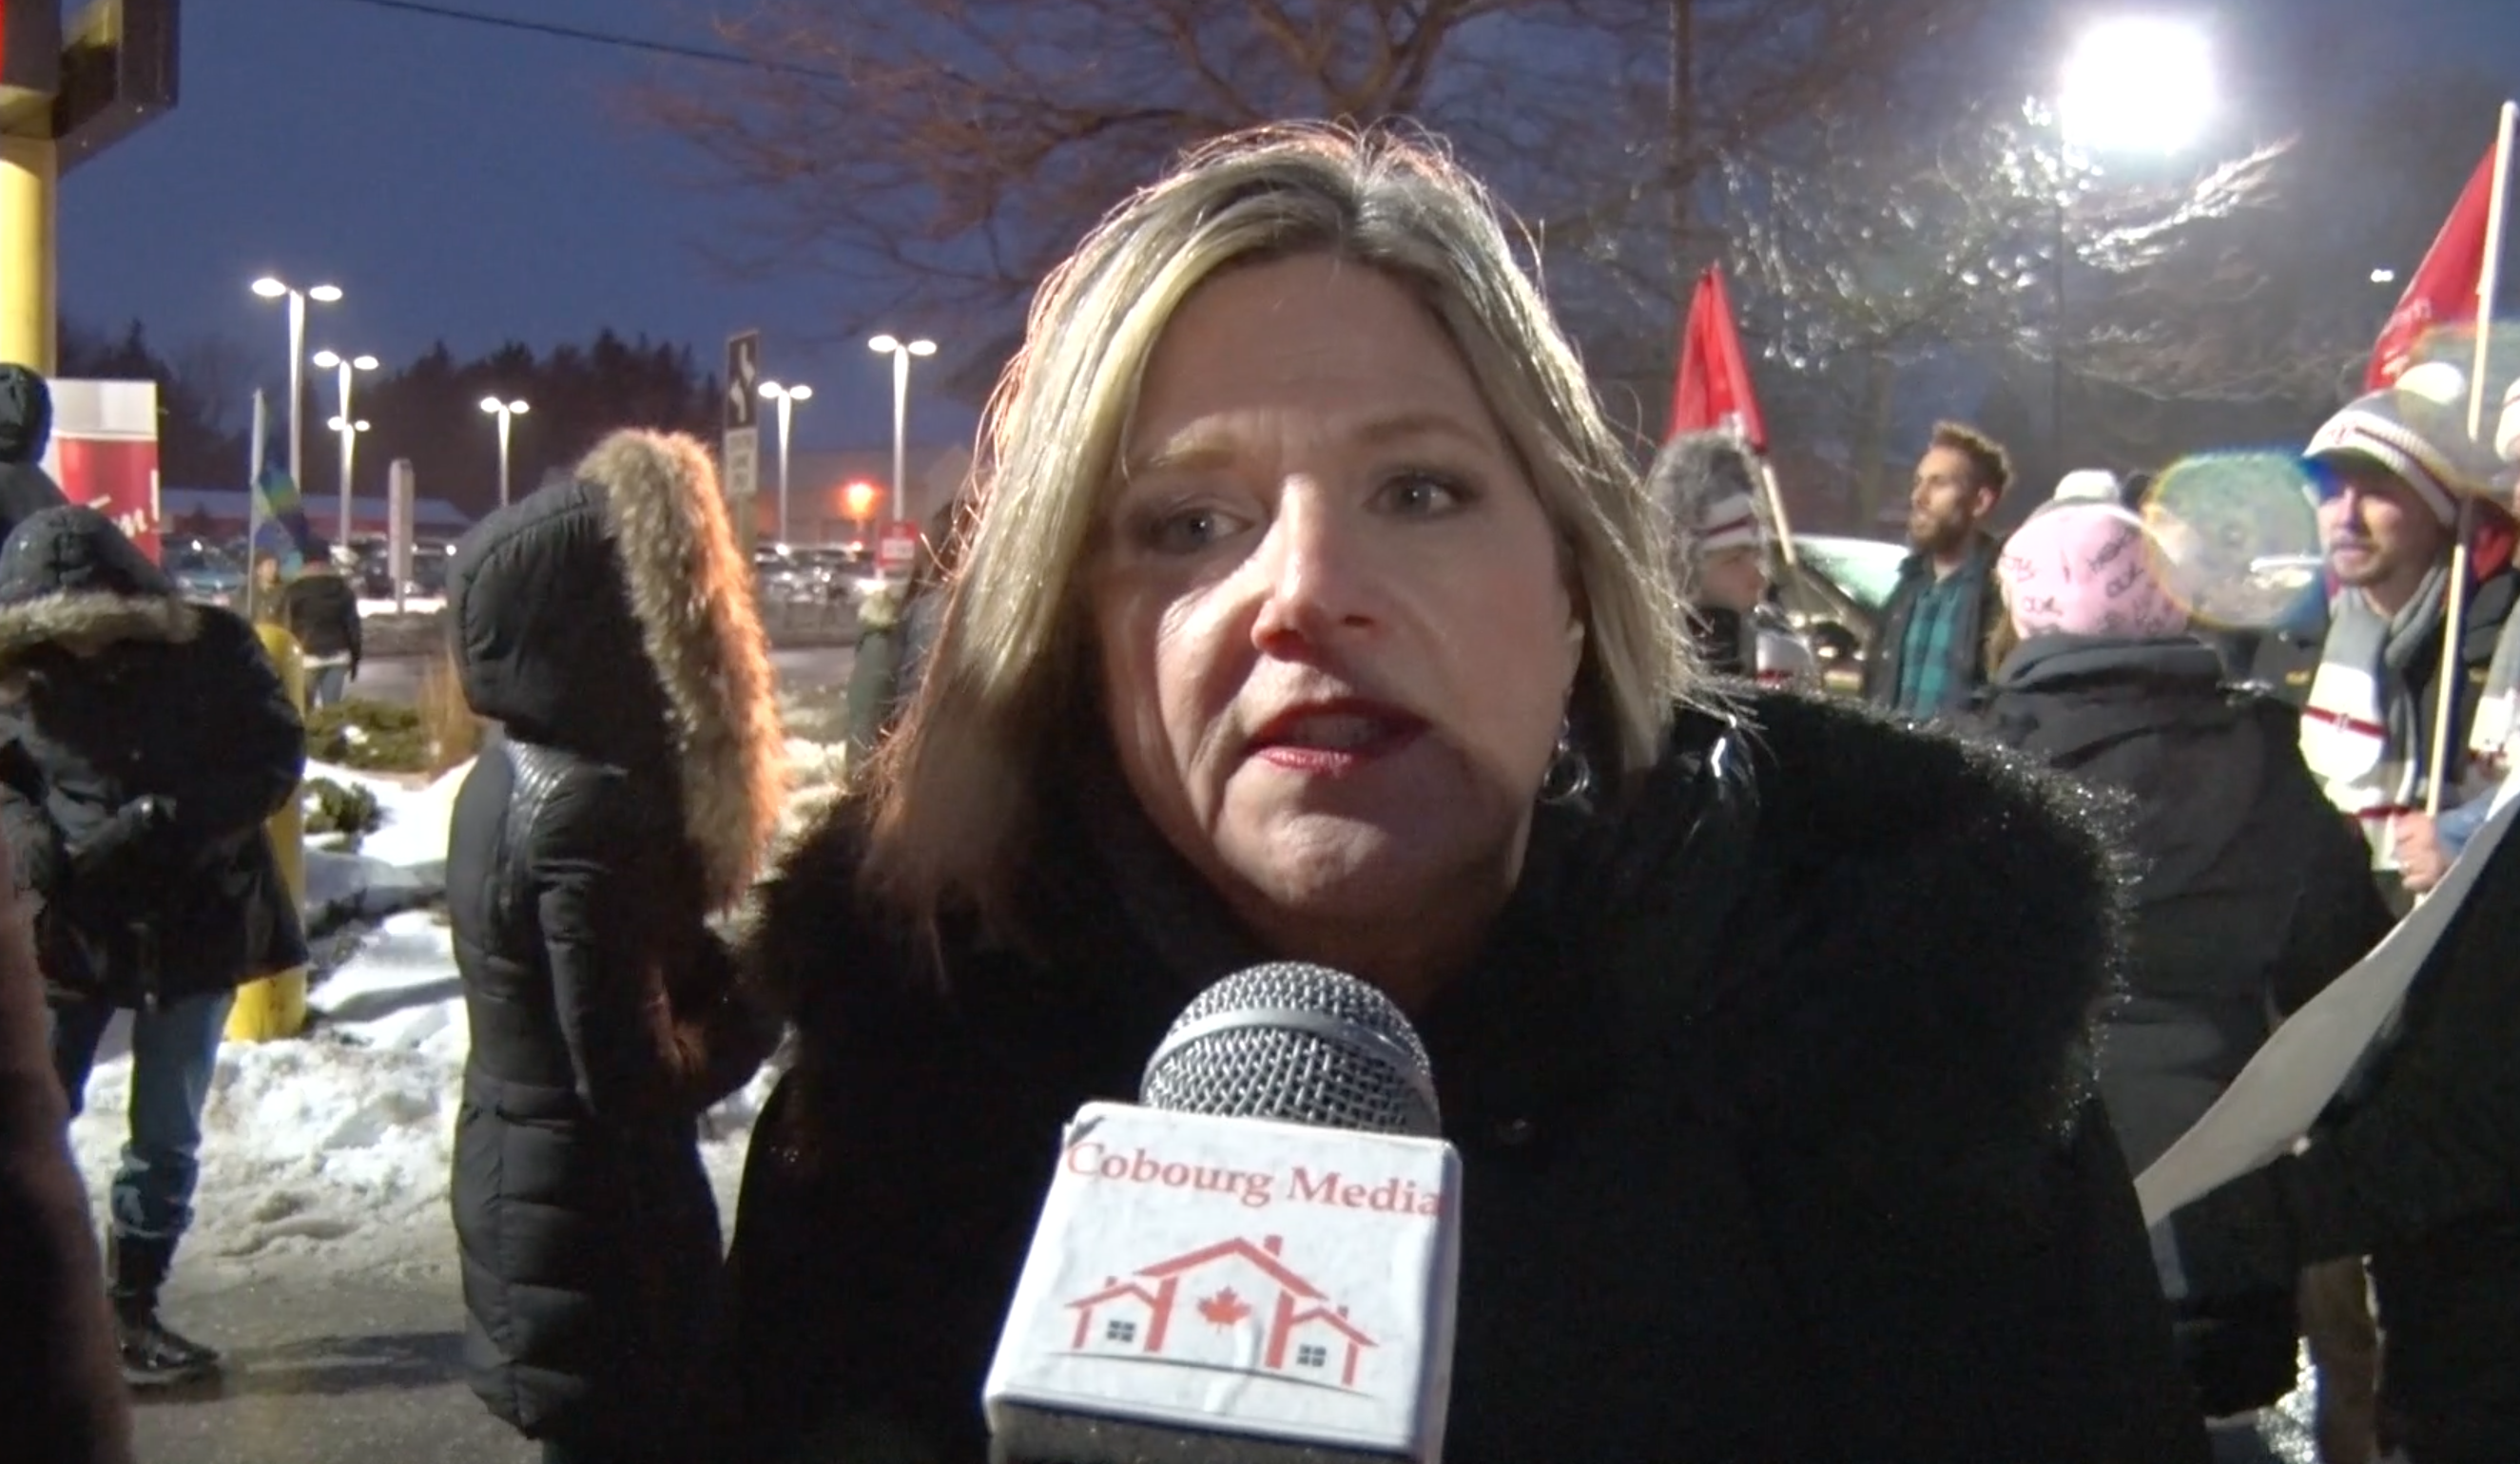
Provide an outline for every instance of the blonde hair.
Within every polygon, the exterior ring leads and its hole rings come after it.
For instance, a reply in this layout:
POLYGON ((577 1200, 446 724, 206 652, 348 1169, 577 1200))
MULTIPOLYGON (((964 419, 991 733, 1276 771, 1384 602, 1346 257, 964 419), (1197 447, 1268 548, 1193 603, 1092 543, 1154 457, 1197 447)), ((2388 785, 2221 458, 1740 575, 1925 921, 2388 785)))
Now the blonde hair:
POLYGON ((1445 330, 1527 471, 1561 549, 1586 635, 1572 711, 1581 746, 1612 786, 1660 758, 1676 706, 1693 689, 1696 676, 1662 561, 1658 520, 1631 459, 1602 416, 1579 360, 1514 254, 1482 186, 1434 149, 1391 131, 1283 124, 1226 136, 1190 153, 1164 178, 1119 204, 1041 286, 1022 346, 1000 379, 984 420, 972 505, 938 637, 904 723, 878 754, 862 795, 871 802, 866 882, 886 903, 927 929, 948 909, 969 909, 1002 934, 1051 790, 1073 783, 1103 732, 1083 581, 1148 358, 1173 316, 1202 284, 1231 268, 1319 252, 1374 269, 1412 292, 1445 330))

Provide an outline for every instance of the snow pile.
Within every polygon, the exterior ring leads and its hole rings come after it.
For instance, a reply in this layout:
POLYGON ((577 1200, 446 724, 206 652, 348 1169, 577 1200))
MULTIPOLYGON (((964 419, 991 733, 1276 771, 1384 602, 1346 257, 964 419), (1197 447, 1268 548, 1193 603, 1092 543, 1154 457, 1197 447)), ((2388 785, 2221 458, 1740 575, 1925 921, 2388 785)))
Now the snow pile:
MULTIPOLYGON (((441 885, 448 813, 466 768, 423 787, 336 768, 310 767, 308 775, 370 787, 386 819, 355 857, 309 852, 309 905, 385 916, 346 963, 320 984, 310 1002, 319 1015, 302 1041, 224 1045, 203 1118, 202 1169, 184 1265, 259 1273, 295 1264, 328 1273, 451 1273, 456 1261, 447 1202, 454 1126, 469 1037, 449 930, 438 910, 407 908, 441 885)), ((123 1139, 130 1076, 127 1013, 110 1030, 71 1133, 74 1150, 101 1213, 123 1139)), ((703 1155, 729 1218, 752 1121, 776 1079, 767 1071, 705 1118, 703 1155)))

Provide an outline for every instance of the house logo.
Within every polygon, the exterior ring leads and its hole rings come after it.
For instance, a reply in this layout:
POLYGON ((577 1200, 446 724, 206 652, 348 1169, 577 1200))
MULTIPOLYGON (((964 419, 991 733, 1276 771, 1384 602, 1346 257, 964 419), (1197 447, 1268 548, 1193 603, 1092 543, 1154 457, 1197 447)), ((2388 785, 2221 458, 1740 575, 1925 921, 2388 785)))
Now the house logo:
POLYGON ((1164 1260, 1126 1276, 1107 1277, 1103 1288, 1065 1304, 1076 1315, 1070 1351, 1091 1355, 1245 1374, 1354 1393, 1364 1353, 1378 1344, 1348 1319, 1347 1309, 1283 1263, 1282 1237, 1271 1235, 1256 1242, 1238 1237, 1164 1260))

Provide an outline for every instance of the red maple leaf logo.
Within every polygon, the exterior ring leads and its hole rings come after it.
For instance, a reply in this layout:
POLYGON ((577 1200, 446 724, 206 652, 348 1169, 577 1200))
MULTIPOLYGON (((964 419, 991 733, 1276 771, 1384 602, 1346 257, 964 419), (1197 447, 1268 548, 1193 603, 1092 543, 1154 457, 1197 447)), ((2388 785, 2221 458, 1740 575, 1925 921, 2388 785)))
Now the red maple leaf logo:
POLYGON ((1212 1324, 1219 1327, 1230 1327, 1251 1314, 1252 1309, 1229 1286, 1197 1303, 1197 1309, 1201 1315, 1212 1324))

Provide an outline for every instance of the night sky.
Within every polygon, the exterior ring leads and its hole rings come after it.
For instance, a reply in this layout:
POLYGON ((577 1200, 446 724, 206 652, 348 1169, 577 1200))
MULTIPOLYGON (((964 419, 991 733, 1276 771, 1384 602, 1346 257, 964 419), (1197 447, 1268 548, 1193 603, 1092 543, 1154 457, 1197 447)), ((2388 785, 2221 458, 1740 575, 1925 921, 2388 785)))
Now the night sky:
MULTIPOLYGON (((660 67, 703 84, 741 85, 742 71, 335 0, 187 0, 180 108, 71 175, 64 184, 62 256, 64 312, 95 328, 140 317, 162 351, 207 333, 270 350, 276 378, 286 343, 283 309, 248 292, 257 274, 341 285, 348 299, 311 314, 310 341, 405 363, 440 336, 462 358, 518 338, 538 347, 590 337, 601 326, 689 342, 711 359, 731 330, 761 327, 768 374, 812 382, 818 394, 795 418, 799 447, 858 446, 889 441, 888 366, 854 341, 812 347, 803 328, 833 313, 832 288, 809 277, 735 283, 698 258, 694 242, 731 223, 727 205, 688 184, 698 159, 621 113, 620 89, 660 67)), ((2367 56, 2379 76, 2442 58, 2509 77, 2520 94, 2520 5, 2510 0, 2228 0, 2145 8, 2221 18, 2227 27, 2299 23, 2367 56)), ((705 0, 448 0, 460 8, 661 40, 706 44, 688 19, 705 0)), ((930 442, 968 437, 972 412, 920 391, 913 377, 912 438, 930 442)), ((950 323, 903 321, 896 329, 932 334, 950 323)), ((2461 153, 2490 139, 2488 116, 2461 153)))

